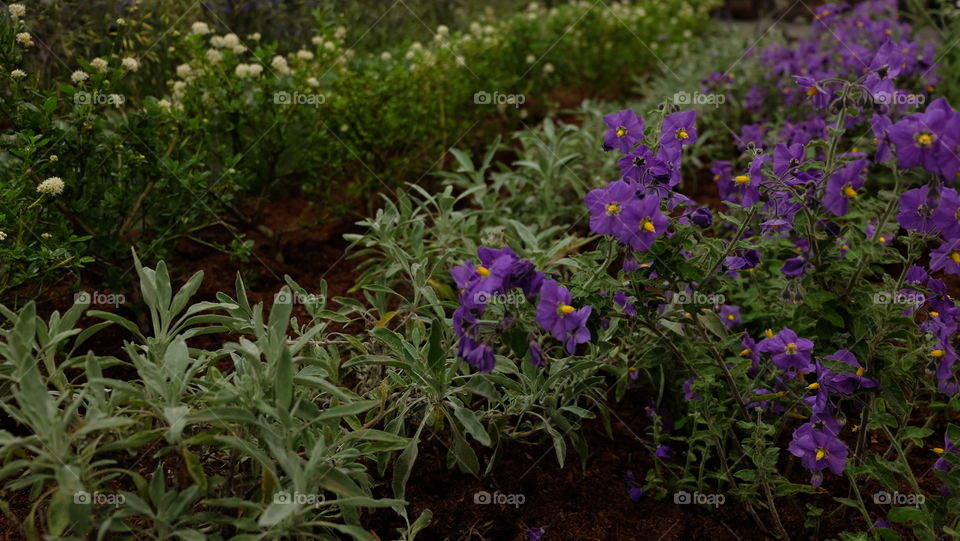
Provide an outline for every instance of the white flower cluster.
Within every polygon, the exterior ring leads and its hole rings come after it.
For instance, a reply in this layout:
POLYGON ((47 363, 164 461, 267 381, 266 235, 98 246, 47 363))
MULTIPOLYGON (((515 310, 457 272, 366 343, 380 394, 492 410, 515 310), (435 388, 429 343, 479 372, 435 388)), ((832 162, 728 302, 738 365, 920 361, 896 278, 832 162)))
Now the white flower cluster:
POLYGON ((17 42, 24 46, 26 48, 31 48, 34 44, 32 37, 29 32, 21 32, 16 34, 15 38, 17 42))
POLYGON ((140 66, 139 61, 134 58, 130 57, 122 58, 121 65, 124 69, 135 72, 139 70, 140 66))
POLYGON ((102 58, 97 57, 90 61, 90 66, 98 71, 102 73, 107 71, 108 67, 108 62, 102 58))
POLYGON ((12 3, 8 5, 8 10, 12 19, 15 21, 26 16, 26 8, 23 4, 17 3, 12 3))
POLYGON ((72 82, 76 84, 80 84, 89 79, 89 75, 85 72, 81 70, 77 70, 72 73, 71 78, 72 82))
POLYGON ((36 189, 38 193, 55 196, 59 195, 63 192, 65 185, 63 181, 60 177, 49 177, 38 185, 36 189))
POLYGON ((259 64, 238 64, 235 69, 235 74, 240 78, 254 78, 260 75, 263 70, 263 66, 259 64))

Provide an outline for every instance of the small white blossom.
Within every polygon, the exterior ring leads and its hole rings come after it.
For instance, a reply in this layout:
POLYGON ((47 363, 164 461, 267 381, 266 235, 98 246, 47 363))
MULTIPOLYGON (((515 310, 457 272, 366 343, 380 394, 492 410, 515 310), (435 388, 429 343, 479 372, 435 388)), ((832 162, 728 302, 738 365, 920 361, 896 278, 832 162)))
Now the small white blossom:
POLYGON ((26 73, 22 70, 18 69, 15 69, 10 72, 10 77, 17 80, 22 79, 26 77, 26 73))
POLYGON ((393 58, 392 57, 391 53, 388 51, 384 51, 380 56, 381 60, 385 61, 389 61, 393 58))
POLYGON ((419 51, 422 49, 422 45, 420 42, 416 41, 411 44, 410 49, 412 51, 419 51))
POLYGON ((101 58, 97 57, 90 61, 90 66, 100 72, 105 72, 108 68, 108 62, 101 58))
POLYGON ((249 35, 248 34, 248 39, 252 41, 260 41, 261 39, 261 35, 259 32, 255 32, 249 35))
POLYGON ((290 73, 288 63, 285 57, 278 55, 273 58, 271 62, 271 66, 274 70, 282 75, 286 75, 290 73))
POLYGON ((321 36, 315 36, 313 37, 312 37, 311 41, 313 44, 318 46, 323 45, 325 39, 321 36))
POLYGON ((532 54, 528 54, 526 57, 526 63, 529 64, 534 64, 536 60, 536 56, 532 54))
POLYGON ((334 42, 329 42, 329 41, 324 43, 324 47, 325 49, 330 51, 334 50, 336 46, 334 42))
POLYGON ((130 71, 134 71, 135 72, 139 70, 140 64, 135 58, 129 57, 125 57, 121 63, 122 67, 130 71))
POLYGON ((232 49, 241 44, 238 35, 231 33, 223 36, 223 45, 228 48, 232 49))
POLYGON ((173 94, 176 99, 182 99, 186 92, 187 84, 185 81, 176 81, 173 85, 173 94))
POLYGON ((249 74, 249 65, 241 63, 236 66, 234 71, 237 76, 242 79, 247 77, 249 74))
POLYGON ((312 87, 318 87, 320 83, 319 82, 317 78, 313 77, 309 77, 306 81, 307 84, 312 87))
POLYGON ((212 48, 207 50, 205 56, 208 62, 213 63, 219 63, 222 59, 222 54, 217 50, 212 48))
POLYGON ((29 32, 21 32, 16 34, 16 41, 24 46, 28 48, 34 45, 32 38, 29 32))
POLYGON ((465 58, 459 55, 455 57, 456 64, 460 66, 465 66, 465 58))
POLYGON ((334 37, 338 40, 342 40, 346 37, 347 31, 347 29, 343 26, 339 26, 336 30, 334 34, 334 37))
POLYGON ((59 158, 58 159, 58 155, 54 154, 52 155, 50 155, 49 160, 51 162, 58 162, 59 158))
POLYGON ((213 36, 209 41, 212 47, 219 48, 225 47, 225 41, 223 37, 219 36, 213 36))
POLYGON ((238 55, 243 53, 247 51, 247 47, 241 44, 239 44, 231 48, 233 53, 238 55))
POLYGON ((2 241, 6 240, 7 236, 6 232, 0 231, 0 241, 2 241))
POLYGON ((8 9, 11 17, 14 21, 25 16, 26 12, 26 8, 23 4, 17 3, 12 3, 8 5, 8 9))
POLYGON ((264 68, 261 64, 250 64, 249 67, 249 72, 251 77, 255 77, 259 76, 262 72, 264 68))
POLYGON ((47 240, 51 239, 53 236, 53 235, 47 232, 45 232, 40 235, 42 239, 47 240))
POLYGON ((449 35, 450 31, 449 27, 445 25, 442 24, 437 27, 436 32, 437 36, 441 38, 447 37, 449 35))
POLYGON ((176 75, 182 79, 188 78, 191 74, 192 70, 190 64, 181 64, 176 67, 176 75))
POLYGON ((126 20, 123 18, 117 18, 116 21, 115 21, 118 26, 125 26, 126 24, 126 20))
POLYGON ((89 79, 89 75, 85 72, 81 70, 75 70, 71 76, 71 79, 74 83, 79 84, 89 79))
POLYGON ((162 109, 167 112, 169 112, 172 106, 171 102, 165 99, 162 99, 157 101, 157 105, 162 109))
POLYGON ((304 60, 311 60, 314 58, 314 54, 312 52, 305 49, 300 49, 296 54, 299 59, 304 60))
POLYGON ((199 22, 194 22, 191 26, 191 33, 198 35, 205 35, 210 33, 210 29, 207 23, 198 21, 199 22))
POLYGON ((65 186, 63 180, 59 177, 50 177, 39 184, 36 189, 38 193, 49 195, 60 195, 63 191, 65 186))
POLYGON ((555 72, 555 68, 553 64, 548 62, 544 64, 543 69, 543 73, 548 75, 553 73, 555 72))

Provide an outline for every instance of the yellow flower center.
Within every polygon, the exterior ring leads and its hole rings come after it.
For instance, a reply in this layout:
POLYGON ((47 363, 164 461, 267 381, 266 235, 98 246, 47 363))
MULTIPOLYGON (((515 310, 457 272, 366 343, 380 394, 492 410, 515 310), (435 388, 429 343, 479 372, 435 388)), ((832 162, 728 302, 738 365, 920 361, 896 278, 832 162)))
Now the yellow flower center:
POLYGON ((750 177, 745 175, 739 175, 734 178, 734 179, 737 184, 748 184, 750 181, 750 177))
POLYGON ((816 382, 809 384, 806 389, 815 390, 819 389, 820 385, 818 382, 816 382))
POLYGON ((932 317, 938 317, 939 315, 940 314, 936 311, 930 311, 929 314, 932 317))
POLYGON ((773 331, 770 329, 766 329, 764 332, 764 334, 766 338, 772 338, 774 335, 773 331))
POLYGON ((616 133, 617 137, 624 137, 627 133, 627 131, 625 127, 621 126, 617 128, 616 133))
POLYGON ((857 197, 857 193, 855 189, 853 189, 851 185, 847 184, 842 188, 843 195, 849 198, 855 198, 857 197))
POLYGON ((956 251, 953 251, 950 256, 952 261, 957 264, 960 264, 960 252, 956 251))
POLYGON ((643 230, 649 232, 656 232, 656 229, 652 221, 648 218, 643 221, 641 225, 643 230))
POLYGON ((821 460, 829 455, 825 448, 818 448, 817 451, 816 456, 816 460, 821 460))
POLYGON ((809 97, 811 97, 815 96, 819 92, 817 88, 815 87, 810 87, 806 92, 809 97))
POLYGON ((619 204, 614 202, 614 203, 609 204, 607 208, 607 214, 610 215, 615 216, 619 214, 621 210, 621 208, 619 204))
POLYGON ((740 356, 747 356, 751 354, 751 349, 749 348, 745 348, 740 352, 740 356))
POLYGON ((785 349, 786 353, 791 354, 795 354, 797 351, 797 346, 795 343, 791 342, 786 345, 785 349))
POLYGON ((942 357, 945 355, 945 351, 941 349, 936 349, 932 351, 931 351, 930 355, 933 357, 938 358, 942 357))
POLYGON ((478 274, 483 277, 485 277, 489 276, 490 272, 486 267, 482 266, 478 266, 476 270, 477 274, 478 274))
POLYGON ((681 128, 677 130, 676 135, 677 138, 683 140, 689 138, 688 132, 681 128))
POLYGON ((840 248, 842 252, 843 251, 847 251, 849 250, 849 246, 845 244, 842 244, 840 248))
POLYGON ((862 367, 860 367, 856 370, 856 374, 858 377, 862 377, 864 375, 865 371, 866 370, 862 367))
POLYGON ((933 447, 932 451, 937 454, 941 454, 945 453, 945 449, 938 447, 934 448, 933 447))
POLYGON ((727 320, 732 321, 736 320, 734 314, 728 314, 727 316, 727 320))
POLYGON ((916 142, 921 146, 927 147, 931 146, 934 140, 932 135, 928 133, 923 133, 916 136, 916 142))
POLYGON ((567 315, 573 313, 576 309, 572 306, 564 304, 561 304, 558 309, 558 312, 564 315, 567 315))
POLYGON ((887 240, 885 236, 882 235, 878 237, 878 241, 883 244, 886 243, 886 239, 887 240))

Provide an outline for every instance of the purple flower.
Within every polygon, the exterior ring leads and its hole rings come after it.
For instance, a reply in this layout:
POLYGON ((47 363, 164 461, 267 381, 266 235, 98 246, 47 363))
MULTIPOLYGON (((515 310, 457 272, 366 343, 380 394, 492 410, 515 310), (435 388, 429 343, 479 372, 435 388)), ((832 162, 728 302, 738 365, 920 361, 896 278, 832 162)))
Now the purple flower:
POLYGON ((785 260, 780 270, 787 277, 795 278, 803 275, 808 267, 808 262, 802 255, 785 260))
POLYGON ((696 123, 696 110, 690 110, 674 113, 666 116, 663 122, 661 136, 661 145, 665 147, 671 147, 694 144, 697 140, 696 123))
POLYGON ((930 271, 942 271, 948 274, 960 274, 960 237, 946 242, 944 242, 941 246, 930 253, 930 271))
POLYGON ((626 482, 628 489, 628 496, 631 501, 638 502, 644 494, 644 491, 638 482, 633 472, 628 470, 626 476, 626 482))
POLYGON ((863 176, 868 166, 867 160, 856 160, 845 166, 832 175, 827 182, 823 203, 824 207, 837 216, 844 216, 848 211, 848 202, 858 197, 857 191, 861 188, 864 182, 863 176))
POLYGON ((890 142, 888 133, 893 124, 891 120, 886 115, 874 114, 869 121, 874 135, 874 142, 876 145, 876 152, 873 160, 879 163, 887 161, 892 155, 890 148, 890 142))
POLYGON ((844 349, 835 352, 833 355, 824 357, 826 359, 838 361, 848 365, 855 369, 855 373, 838 373, 823 369, 824 374, 818 377, 820 385, 829 391, 842 393, 847 395, 851 394, 859 388, 876 388, 880 385, 874 380, 864 376, 865 370, 859 363, 853 353, 844 349))
POLYGON ((740 314, 740 306, 728 305, 725 304, 721 307, 719 315, 724 324, 728 329, 732 329, 735 325, 739 325, 741 323, 740 314))
POLYGON ((717 184, 720 197, 724 200, 728 200, 732 189, 733 179, 733 171, 732 164, 728 161, 714 161, 711 166, 711 170, 714 180, 717 184))
POLYGON ((945 239, 952 239, 960 237, 960 197, 954 189, 948 188, 942 188, 940 194, 940 201, 931 219, 933 223, 933 227, 941 233, 945 239))
POLYGON ((546 361, 542 350, 537 342, 531 336, 531 338, 528 344, 530 352, 531 358, 531 362, 534 366, 541 367, 545 365, 546 361))
POLYGON ((805 152, 805 147, 801 144, 793 144, 789 146, 779 143, 774 147, 773 158, 773 173, 778 179, 782 179, 790 172, 801 166, 804 160, 805 152))
POLYGON ((684 395, 685 400, 690 401, 702 400, 702 397, 693 390, 693 386, 696 381, 696 377, 692 377, 683 382, 682 388, 684 395))
POLYGON ((670 447, 664 444, 659 444, 657 447, 655 452, 656 456, 662 459, 668 459, 673 457, 675 453, 670 447))
POLYGON ((930 126, 925 115, 911 115, 894 124, 889 130, 889 137, 895 148, 899 167, 903 169, 909 169, 921 165, 933 172, 938 172, 936 156, 940 149, 941 144, 938 137, 930 126))
POLYGON ((708 208, 704 207, 699 207, 690 214, 690 221, 701 228, 707 228, 711 226, 713 221, 712 214, 708 208))
POLYGON ((785 328, 775 335, 768 329, 766 338, 756 345, 758 351, 771 354, 774 365, 781 370, 795 370, 801 372, 809 372, 814 368, 811 362, 811 352, 814 344, 810 339, 800 338, 792 329, 785 328))
POLYGON ((621 237, 630 234, 621 215, 626 206, 636 200, 636 188, 622 181, 610 182, 606 187, 590 191, 585 197, 585 202, 590 214, 590 228, 593 233, 604 235, 614 235, 621 237))
POLYGON ((939 203, 934 195, 929 193, 930 189, 929 184, 906 191, 899 200, 898 222, 903 228, 921 233, 932 235, 938 232, 933 215, 939 203))
POLYGON ((576 310, 572 305, 572 296, 566 288, 558 285, 555 280, 545 280, 540 292, 540 299, 537 309, 536 321, 542 327, 549 332, 557 339, 565 342, 567 353, 574 354, 577 344, 588 342, 591 336, 585 325, 592 310, 590 305, 576 310))
POLYGON ((631 110, 625 109, 615 113, 604 116, 604 120, 608 128, 604 138, 604 142, 605 148, 610 149, 617 148, 622 154, 628 154, 633 146, 643 139, 645 127, 644 121, 631 110))
POLYGON ((464 336, 459 340, 457 352, 458 356, 482 372, 488 373, 492 371, 496 363, 493 351, 489 346, 478 342, 468 336, 464 336))
MULTIPOLYGON (((845 459, 848 454, 848 447, 835 436, 825 431, 816 429, 809 423, 799 426, 794 432, 792 440, 788 447, 789 452, 801 459, 801 463, 804 467, 812 472, 818 473, 828 469, 837 475, 841 475, 845 467, 845 459)), ((812 481, 815 486, 819 484, 816 478, 812 481)))
POLYGON ((795 79, 798 85, 801 89, 811 101, 816 108, 823 109, 829 105, 833 97, 833 93, 822 86, 814 79, 810 77, 800 76, 796 76, 795 79))
MULTIPOLYGON (((944 448, 934 448, 933 450, 936 454, 941 455, 948 453, 960 454, 960 448, 953 442, 949 439, 945 432, 944 437, 944 448)), ((945 458, 941 456, 934 464, 934 468, 941 471, 949 471, 953 469, 953 465, 945 458)))
POLYGON ((624 311, 627 315, 632 316, 636 316, 637 312, 635 306, 629 300, 627 296, 626 292, 621 290, 614 293, 613 299, 624 311))
POLYGON ((652 196, 648 196, 641 200, 635 200, 625 208, 621 215, 626 225, 625 234, 619 237, 621 241, 628 244, 637 251, 647 251, 658 237, 666 232, 670 220, 660 212, 660 200, 652 196))

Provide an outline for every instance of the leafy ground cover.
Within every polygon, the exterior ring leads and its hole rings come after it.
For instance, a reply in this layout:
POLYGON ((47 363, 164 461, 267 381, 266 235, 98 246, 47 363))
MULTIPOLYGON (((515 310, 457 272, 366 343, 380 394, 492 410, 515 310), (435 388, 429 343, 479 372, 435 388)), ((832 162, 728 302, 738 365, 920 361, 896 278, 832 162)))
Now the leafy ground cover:
POLYGON ((642 80, 643 100, 628 103, 586 102, 474 152, 452 149, 453 164, 431 185, 388 188, 369 217, 353 225, 311 229, 316 209, 295 198, 264 204, 266 220, 249 226, 254 257, 237 277, 222 272, 236 263, 210 246, 230 237, 200 236, 176 246, 175 267, 187 269, 199 255, 206 273, 171 279, 166 263, 136 264, 138 288, 129 302, 110 303, 112 291, 60 296, 55 308, 2 309, 3 437, 0 441, 6 517, 27 536, 228 538, 509 539, 712 538, 721 539, 938 539, 958 536, 958 410, 955 362, 957 243, 957 115, 949 101, 955 79, 949 69, 950 10, 901 12, 894 2, 818 6, 803 39, 729 35, 642 80), (286 233, 271 242, 260 226, 286 233))

